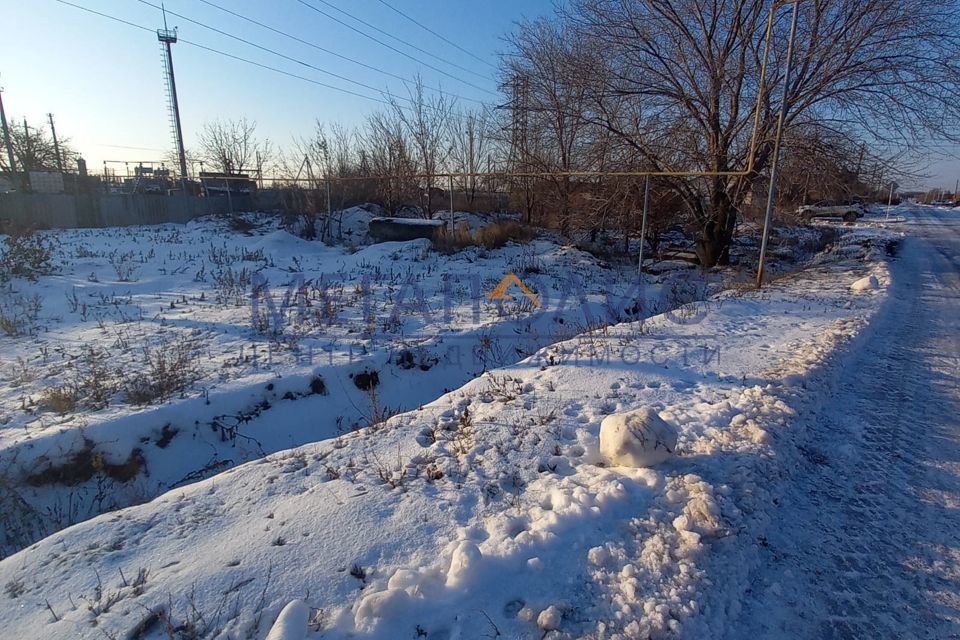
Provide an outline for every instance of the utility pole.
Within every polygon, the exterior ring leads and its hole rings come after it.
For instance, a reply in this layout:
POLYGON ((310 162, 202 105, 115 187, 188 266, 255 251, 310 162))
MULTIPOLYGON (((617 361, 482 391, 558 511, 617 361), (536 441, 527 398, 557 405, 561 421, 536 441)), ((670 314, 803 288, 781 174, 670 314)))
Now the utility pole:
POLYGON ((650 177, 648 174, 645 179, 643 206, 641 230, 640 238, 638 264, 638 274, 639 280, 642 285, 643 275, 644 245, 646 235, 649 207, 650 185, 650 177))
POLYGON ((792 57, 798 22, 799 0, 793 0, 793 10, 790 35, 788 45, 780 112, 778 118, 771 168, 770 182, 768 189, 768 197, 759 258, 756 286, 759 290, 763 282, 765 256, 776 196, 776 185, 782 135, 787 110, 792 68, 792 57))
POLYGON ((11 181, 16 172, 16 167, 13 148, 2 100, 3 87, 0 87, 0 127, 1 125, 4 138, 4 143, 6 147, 8 159, 9 169, 11 176, 11 181))
POLYGON ((24 144, 24 151, 21 156, 22 172, 21 177, 24 191, 31 189, 29 174, 29 167, 28 163, 33 163, 33 157, 30 142, 30 138, 29 127, 25 116, 23 122, 25 139, 24 144))
POLYGON ((52 113, 47 113, 51 130, 55 153, 58 170, 62 175, 64 170, 57 136, 52 113))
POLYGON ((24 155, 21 159, 24 165, 24 172, 26 172, 28 168, 26 165, 27 162, 32 162, 32 156, 30 144, 30 136, 28 123, 26 118, 24 116, 23 123, 25 139, 24 144, 25 150, 24 155))
MULTIPOLYGON (((455 230, 454 202, 454 187, 453 178, 452 174, 448 176, 448 183, 450 206, 450 219, 451 231, 455 230)), ((430 194, 428 189, 428 199, 430 198, 430 194)))
POLYGON ((165 10, 163 10, 164 28, 157 30, 157 35, 162 48, 165 78, 171 116, 171 124, 178 158, 181 186, 184 196, 187 194, 187 167, 179 108, 172 57, 171 45, 177 42, 177 36, 176 29, 172 30, 167 29, 165 10))

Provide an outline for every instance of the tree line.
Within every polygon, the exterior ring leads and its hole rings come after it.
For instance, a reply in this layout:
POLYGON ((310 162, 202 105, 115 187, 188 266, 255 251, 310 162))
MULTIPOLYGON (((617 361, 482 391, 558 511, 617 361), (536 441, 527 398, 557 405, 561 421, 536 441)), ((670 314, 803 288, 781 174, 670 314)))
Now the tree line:
POLYGON ((655 226, 680 225, 695 239, 698 260, 706 267, 725 262, 738 226, 765 195, 781 101, 786 101, 783 165, 777 184, 781 204, 879 194, 903 170, 903 157, 931 139, 956 141, 960 116, 960 21, 954 0, 801 0, 791 82, 784 84, 791 5, 765 0, 569 0, 549 16, 521 22, 509 38, 499 66, 503 105, 470 108, 414 79, 405 96, 385 95, 386 105, 355 126, 317 122, 315 130, 281 151, 257 135, 255 122, 212 121, 203 127, 195 155, 215 170, 234 172, 273 170, 303 194, 298 205, 314 211, 372 200, 393 212, 409 205, 432 217, 447 186, 423 175, 501 173, 512 177, 461 176, 452 185, 462 208, 483 208, 484 194, 505 192, 530 223, 554 226, 566 234, 618 231, 625 242, 638 231, 644 179, 609 173, 691 171, 732 174, 698 178, 662 177, 653 184, 655 226), (772 38, 765 39, 772 10, 772 38))

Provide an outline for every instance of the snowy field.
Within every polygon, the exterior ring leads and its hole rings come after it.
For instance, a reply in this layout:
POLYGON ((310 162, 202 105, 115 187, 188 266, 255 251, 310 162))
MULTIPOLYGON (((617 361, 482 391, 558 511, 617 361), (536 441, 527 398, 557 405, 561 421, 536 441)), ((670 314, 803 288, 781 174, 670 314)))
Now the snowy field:
POLYGON ((36 336, 5 339, 4 350, 35 375, 10 378, 4 399, 3 463, 7 478, 27 478, 9 507, 42 514, 34 527, 6 533, 31 539, 114 506, 142 501, 176 486, 148 504, 113 511, 51 535, 0 563, 0 581, 9 599, 0 620, 8 637, 83 638, 183 637, 358 638, 572 638, 717 637, 739 613, 776 500, 782 461, 795 455, 799 415, 820 410, 823 392, 843 373, 837 357, 884 308, 890 277, 885 249, 892 232, 860 225, 806 271, 785 277, 760 292, 741 288, 677 307, 688 284, 670 278, 638 295, 671 311, 637 323, 621 308, 621 323, 607 327, 611 283, 631 281, 586 254, 545 241, 439 257, 421 241, 345 249, 300 241, 278 230, 261 229, 246 237, 204 222, 186 227, 59 233, 67 263, 59 275, 16 286, 47 301, 36 336), (251 307, 217 290, 224 269, 257 271, 276 285, 335 272, 344 283, 337 297, 307 287, 310 305, 287 342, 256 339, 271 326, 251 327, 251 307), (598 433, 605 415, 651 406, 680 433, 675 459, 653 469, 610 467, 599 453, 598 433), (105 408, 84 405, 63 416, 39 404, 42 390, 81 370, 86 348, 109 351, 106 380, 118 380, 105 408), (150 353, 179 344, 191 354, 190 383, 145 409, 130 403, 128 376, 151 369, 150 353), (552 302, 556 313, 536 315, 523 299, 473 308, 471 277, 489 291, 510 271, 552 302), (435 315, 448 302, 452 321, 433 331, 420 303, 389 313, 407 282, 435 315), (113 253, 134 253, 136 281, 119 283, 113 253), (94 474, 66 486, 86 456, 97 460, 94 474), (568 274, 576 272, 583 294, 562 295, 568 274), (362 310, 366 299, 382 304, 373 328, 362 310), (123 474, 139 464, 149 470, 126 483, 123 474), (449 345, 455 342, 468 360, 451 360, 449 345), (463 273, 444 293, 443 273, 463 273), (323 359, 305 364, 300 357, 309 347, 323 359), (68 298, 77 289, 87 317, 68 298), (99 504, 104 477, 114 481, 99 504), (364 282, 381 294, 367 299, 364 282))
POLYGON ((632 268, 606 266, 586 254, 548 238, 487 251, 476 247, 448 256, 432 251, 427 240, 369 245, 365 236, 370 214, 359 208, 344 213, 345 243, 334 246, 303 240, 281 229, 276 218, 251 218, 232 225, 222 219, 187 224, 44 233, 54 248, 55 275, 10 280, 0 296, 0 313, 10 327, 0 340, 3 356, 0 389, 0 463, 2 555, 8 554, 59 529, 106 511, 138 503, 241 463, 301 444, 342 436, 430 401, 487 370, 518 361, 541 348, 590 328, 638 316, 637 300, 649 300, 645 312, 698 297, 715 284, 683 274, 661 300, 657 285, 638 290, 632 268), (514 273, 536 293, 539 310, 514 287, 510 300, 490 300, 489 295, 507 273, 514 273))

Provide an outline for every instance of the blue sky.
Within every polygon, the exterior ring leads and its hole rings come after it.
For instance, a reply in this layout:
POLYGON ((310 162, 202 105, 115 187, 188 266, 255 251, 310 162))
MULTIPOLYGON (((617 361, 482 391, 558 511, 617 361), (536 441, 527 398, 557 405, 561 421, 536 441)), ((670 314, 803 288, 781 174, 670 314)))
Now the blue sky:
MULTIPOLYGON (((155 34, 111 21, 50 0, 4 2, 5 34, 0 41, 0 83, 8 116, 27 117, 32 125, 45 124, 47 112, 53 112, 59 135, 70 138, 96 172, 104 160, 159 160, 171 146, 159 46, 155 34)), ((309 3, 448 74, 442 74, 362 36, 294 0, 210 0, 216 4, 322 47, 407 79, 421 73, 425 83, 473 100, 496 102, 497 52, 503 49, 503 38, 523 16, 535 16, 552 11, 551 0, 392 0, 388 2, 481 59, 463 53, 374 0, 326 0, 330 3, 440 58, 429 56, 358 23, 317 0, 309 3)), ((310 133, 315 119, 355 123, 379 104, 178 43, 174 47, 174 59, 186 145, 190 149, 202 124, 209 119, 247 117, 258 122, 258 132, 285 147, 295 135, 310 133)), ((165 0, 167 9, 372 87, 405 95, 404 83, 250 24, 197 0, 165 0)), ((169 27, 177 26, 181 38, 343 88, 374 96, 379 92, 353 85, 202 28, 179 17, 168 16, 169 27)), ((136 0, 70 0, 76 4, 152 28, 162 27, 161 12, 136 0)))
MULTIPOLYGON (((98 173, 104 160, 147 161, 164 159, 171 145, 158 42, 153 33, 111 21, 50 0, 3 1, 6 30, 0 41, 0 83, 8 116, 27 117, 32 125, 44 125, 48 111, 54 113, 59 135, 69 138, 98 173)), ((375 42, 293 0, 209 0, 221 6, 332 51, 405 78, 421 74, 427 84, 462 96, 465 100, 496 101, 496 54, 504 48, 503 38, 519 19, 552 12, 552 0, 386 0, 394 6, 478 56, 479 62, 387 8, 378 0, 305 0, 316 7, 440 70, 432 69, 375 42), (433 55, 418 52, 330 8, 331 4, 433 55)), ((258 122, 258 133, 286 147, 294 136, 309 133, 315 119, 355 124, 380 104, 279 74, 180 43, 173 47, 186 147, 194 147, 197 133, 205 120, 247 117, 258 122)), ((166 0, 167 9, 374 88, 404 94, 402 82, 258 27, 197 0, 166 0)), ((181 38, 329 84, 377 97, 378 93, 267 53, 174 16, 168 16, 168 25, 178 27, 181 38)), ((952 189, 960 173, 960 147, 935 142, 921 162, 931 177, 918 184, 952 189)), ((160 11, 138 0, 70 0, 74 3, 154 29, 163 25, 160 11)))

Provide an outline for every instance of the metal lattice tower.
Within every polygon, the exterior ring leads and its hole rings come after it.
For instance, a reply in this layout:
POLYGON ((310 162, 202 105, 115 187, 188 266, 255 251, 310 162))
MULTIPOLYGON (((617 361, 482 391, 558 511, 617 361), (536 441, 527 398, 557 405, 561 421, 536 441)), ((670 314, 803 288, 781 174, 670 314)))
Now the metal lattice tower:
POLYGON ((170 30, 166 27, 166 19, 164 14, 164 28, 156 31, 160 43, 162 56, 164 77, 170 117, 170 125, 176 150, 178 155, 179 172, 182 187, 186 192, 187 167, 179 109, 172 56, 171 45, 177 42, 177 34, 176 29, 170 30))
POLYGON ((516 171, 517 166, 525 162, 528 150, 528 138, 529 94, 530 90, 528 77, 523 72, 515 72, 511 80, 511 141, 511 163, 516 171))

